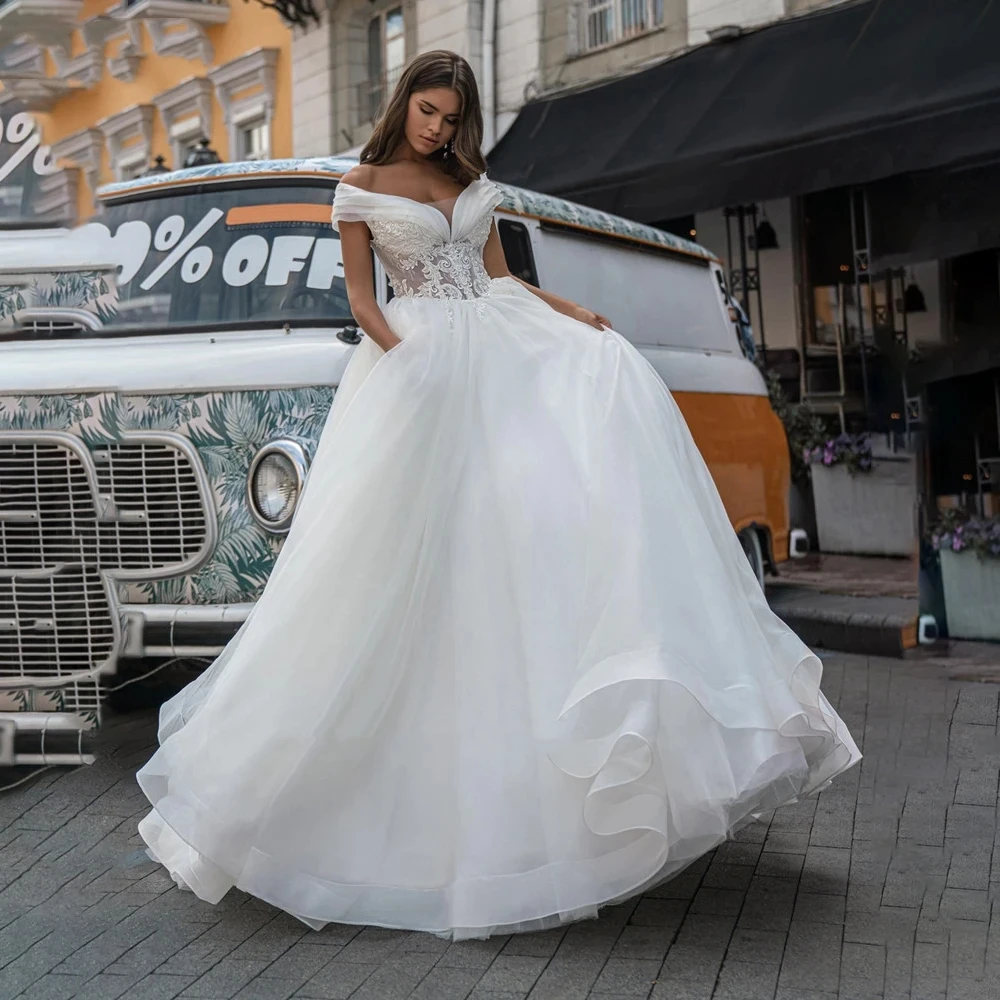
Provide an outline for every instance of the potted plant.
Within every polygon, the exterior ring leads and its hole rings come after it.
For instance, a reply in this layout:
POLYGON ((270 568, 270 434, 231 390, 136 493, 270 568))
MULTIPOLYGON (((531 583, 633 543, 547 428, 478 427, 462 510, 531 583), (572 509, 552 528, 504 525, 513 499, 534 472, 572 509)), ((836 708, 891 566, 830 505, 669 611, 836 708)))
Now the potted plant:
POLYGON ((1000 517, 976 518, 959 509, 949 509, 943 513, 939 521, 930 531, 930 541, 939 554, 949 635, 954 638, 1000 640, 1000 517))
POLYGON ((803 456, 805 462, 812 463, 819 463, 828 468, 843 464, 851 474, 872 472, 873 466, 873 452, 870 436, 866 434, 854 435, 843 433, 836 437, 828 439, 821 444, 806 450, 803 456))
POLYGON ((810 464, 820 549, 825 552, 877 556, 914 556, 917 545, 916 516, 917 491, 914 463, 911 455, 887 451, 876 453, 869 435, 841 434, 805 450, 802 457, 810 464))

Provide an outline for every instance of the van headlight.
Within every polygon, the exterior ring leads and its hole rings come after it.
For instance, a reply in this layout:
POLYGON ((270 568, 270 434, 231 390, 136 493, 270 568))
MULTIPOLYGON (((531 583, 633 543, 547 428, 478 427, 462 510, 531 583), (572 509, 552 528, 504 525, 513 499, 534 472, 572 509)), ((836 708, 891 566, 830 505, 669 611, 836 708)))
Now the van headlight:
POLYGON ((286 533, 289 529, 303 486, 308 464, 304 449, 294 441, 283 440, 270 443, 261 449, 254 458, 248 474, 248 500, 251 512, 260 525, 271 533, 286 533))

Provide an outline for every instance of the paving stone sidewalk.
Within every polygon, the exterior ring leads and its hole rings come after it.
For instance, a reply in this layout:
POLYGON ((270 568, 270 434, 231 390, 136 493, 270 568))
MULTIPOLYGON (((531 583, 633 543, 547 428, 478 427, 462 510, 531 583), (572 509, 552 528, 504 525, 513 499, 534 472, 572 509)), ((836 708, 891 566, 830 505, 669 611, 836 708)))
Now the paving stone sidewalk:
POLYGON ((829 656, 823 687, 863 746, 866 760, 811 803, 780 809, 767 821, 753 824, 672 882, 595 920, 554 932, 453 944, 422 934, 335 926, 316 934, 265 904, 234 891, 216 908, 178 890, 143 854, 134 829, 145 808, 133 774, 150 753, 156 733, 153 713, 112 718, 102 733, 99 762, 90 768, 45 773, 31 785, 0 796, 0 1000, 113 1000, 347 998, 354 1000, 815 1000, 974 1000, 1000 997, 1000 853, 998 849, 998 685, 953 681, 940 663, 829 656))

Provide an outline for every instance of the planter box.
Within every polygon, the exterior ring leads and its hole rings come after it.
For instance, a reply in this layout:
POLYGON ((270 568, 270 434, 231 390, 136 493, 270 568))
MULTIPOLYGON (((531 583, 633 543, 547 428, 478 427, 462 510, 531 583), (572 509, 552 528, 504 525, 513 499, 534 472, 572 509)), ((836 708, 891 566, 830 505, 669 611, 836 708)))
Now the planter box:
POLYGON ((975 552, 967 551, 960 553, 942 549, 940 558, 949 637, 956 638, 1000 641, 1000 559, 981 559, 975 552))
POLYGON ((881 556, 914 556, 917 550, 916 511, 917 498, 915 464, 910 455, 876 455, 873 470, 852 475, 844 464, 828 467, 814 463, 811 468, 819 547, 821 552, 881 556))

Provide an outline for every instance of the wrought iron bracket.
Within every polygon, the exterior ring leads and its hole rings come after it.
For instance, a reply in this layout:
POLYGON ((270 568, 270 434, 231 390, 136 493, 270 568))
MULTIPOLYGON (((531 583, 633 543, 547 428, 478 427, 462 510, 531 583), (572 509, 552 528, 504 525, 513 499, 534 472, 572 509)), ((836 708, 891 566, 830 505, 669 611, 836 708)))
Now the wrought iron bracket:
MULTIPOLYGON (((310 20, 318 26, 321 19, 313 0, 255 0, 260 6, 275 10, 287 24, 298 27, 308 28, 310 20)), ((244 0, 246 4, 251 0, 244 0)))

